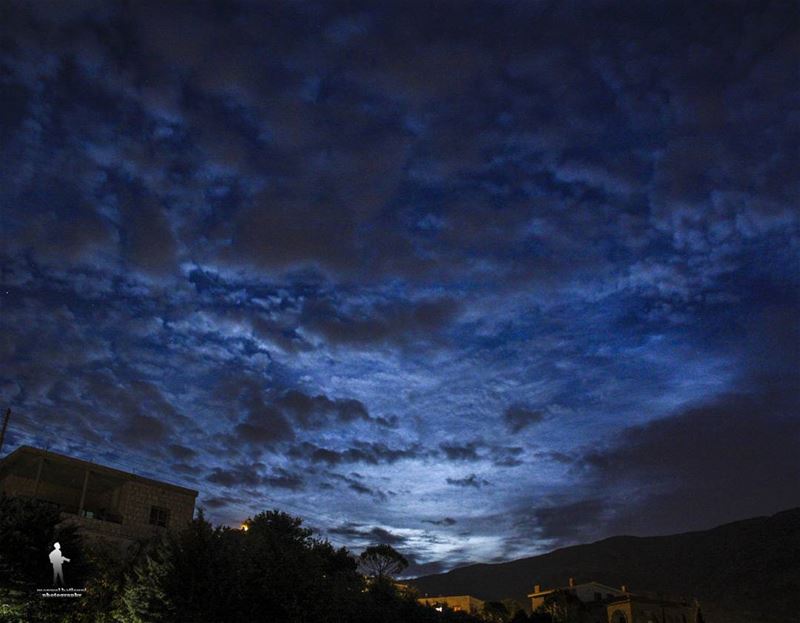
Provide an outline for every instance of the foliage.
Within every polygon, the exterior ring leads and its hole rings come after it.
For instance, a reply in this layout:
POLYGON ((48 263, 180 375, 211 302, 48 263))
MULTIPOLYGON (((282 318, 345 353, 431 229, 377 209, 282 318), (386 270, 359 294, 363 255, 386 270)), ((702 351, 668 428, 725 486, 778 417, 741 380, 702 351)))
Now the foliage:
POLYGON ((507 607, 504 603, 497 601, 489 601, 484 604, 482 615, 484 619, 492 623, 506 623, 510 618, 510 613, 507 607))
POLYGON ((384 544, 367 547, 359 557, 359 566, 370 576, 379 579, 394 577, 407 568, 409 563, 402 555, 389 545, 384 544))
POLYGON ((577 596, 570 592, 565 590, 556 590, 551 593, 545 598, 543 603, 537 609, 536 614, 541 615, 546 615, 540 618, 544 621, 546 616, 549 616, 549 620, 553 623, 585 623, 591 620, 589 613, 586 606, 577 596))
POLYGON ((167 581, 174 569, 171 553, 166 542, 157 542, 127 578, 113 618, 121 623, 137 623, 141 621, 156 622, 170 620, 175 611, 171 596, 167 589, 167 581))
POLYGON ((79 581, 87 572, 86 561, 82 555, 83 545, 74 527, 62 525, 58 508, 48 503, 29 499, 0 496, 0 588, 27 591, 40 587, 49 587, 52 583, 52 569, 47 558, 55 542, 59 541, 63 551, 68 553, 71 561, 65 567, 65 576, 70 583, 79 581))
POLYGON ((336 548, 326 541, 315 539, 300 519, 278 511, 267 511, 246 521, 246 531, 211 526, 201 514, 187 529, 164 540, 145 555, 130 573, 112 618, 121 623, 141 623, 166 620, 182 623, 213 621, 217 623, 264 620, 280 622, 365 623, 375 621, 425 621, 426 611, 411 599, 399 595, 391 583, 380 580, 367 587, 357 568, 357 561, 343 548, 336 548))
POLYGON ((36 588, 52 588, 52 568, 47 557, 57 540, 71 561, 65 565, 64 575, 67 585, 81 586, 91 573, 91 566, 85 556, 83 544, 74 527, 62 524, 58 508, 48 503, 29 499, 0 496, 0 622, 56 621, 72 615, 78 605, 70 600, 55 600, 59 603, 47 602, 37 595, 36 588))
POLYGON ((127 570, 135 566, 137 560, 143 555, 147 544, 135 543, 127 547, 103 540, 85 542, 84 550, 92 572, 85 585, 86 591, 85 598, 81 600, 74 615, 73 623, 113 623, 111 612, 123 594, 126 586, 127 570))
POLYGON ((389 575, 405 568, 405 558, 388 546, 368 548, 384 557, 368 583, 358 569, 363 557, 357 559, 346 550, 316 538, 300 519, 278 511, 262 512, 246 522, 247 531, 211 525, 201 513, 184 529, 125 551, 103 543, 82 545, 72 529, 59 529, 60 516, 56 510, 42 503, 0 499, 0 588, 5 591, 0 602, 0 623, 179 623, 263 621, 282 623, 475 623, 479 620, 464 613, 438 612, 417 603, 410 591, 399 591, 389 575), (70 570, 76 579, 76 569, 83 569, 81 583, 88 590, 83 598, 67 603, 39 599, 29 589, 44 580, 49 586, 48 564, 37 563, 37 542, 51 547, 55 534, 77 565, 70 570), (15 601, 8 598, 15 591, 15 601))
POLYGON ((515 612, 510 619, 509 623, 527 623, 530 621, 536 621, 533 617, 529 618, 525 610, 521 609, 515 612))

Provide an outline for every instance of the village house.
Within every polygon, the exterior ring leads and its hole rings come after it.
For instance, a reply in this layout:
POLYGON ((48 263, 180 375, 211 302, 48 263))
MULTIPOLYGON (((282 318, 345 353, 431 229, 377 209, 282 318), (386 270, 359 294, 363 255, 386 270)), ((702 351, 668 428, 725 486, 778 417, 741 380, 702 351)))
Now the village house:
POLYGON ((192 520, 197 491, 75 458, 27 446, 21 446, 0 461, 0 493, 12 497, 25 497, 52 503, 58 507, 65 522, 74 524, 87 536, 105 538, 123 545, 139 539, 145 539, 169 529, 184 526, 192 520))
POLYGON ((418 603, 434 607, 436 609, 440 609, 447 608, 453 611, 460 612, 464 612, 469 614, 478 615, 482 612, 484 606, 484 602, 470 595, 460 595, 456 596, 447 596, 421 597, 417 599, 418 603))
POLYGON ((695 623, 697 616, 697 604, 677 598, 666 598, 655 596, 628 594, 607 604, 608 623, 695 623))
POLYGON ((535 585, 534 591, 527 596, 531 599, 531 606, 533 611, 536 611, 545 601, 547 597, 558 591, 565 591, 576 596, 584 603, 598 602, 611 599, 625 594, 625 587, 619 588, 607 585, 594 581, 576 584, 573 578, 570 577, 568 586, 545 589, 543 590, 540 584, 535 585))
POLYGON ((698 607, 696 602, 681 598, 649 593, 631 593, 625 585, 618 588, 594 581, 579 583, 570 578, 567 586, 544 589, 539 585, 535 585, 534 591, 527 596, 531 599, 531 607, 533 611, 557 607, 555 598, 560 594, 577 599, 582 605, 584 611, 593 623, 695 623, 698 607))

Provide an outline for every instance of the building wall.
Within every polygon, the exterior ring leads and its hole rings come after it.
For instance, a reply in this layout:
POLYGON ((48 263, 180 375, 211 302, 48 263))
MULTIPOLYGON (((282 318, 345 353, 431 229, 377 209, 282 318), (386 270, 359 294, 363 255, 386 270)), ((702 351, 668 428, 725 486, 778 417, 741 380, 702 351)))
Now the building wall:
POLYGON ((624 595, 622 590, 604 586, 594 583, 576 584, 571 587, 563 587, 559 589, 549 590, 540 595, 531 598, 531 604, 533 612, 543 604, 546 598, 555 590, 561 590, 575 594, 583 603, 592 603, 596 601, 596 593, 600 593, 600 601, 615 597, 624 595))
POLYGON ((427 597, 419 598, 418 602, 424 605, 436 606, 439 605, 445 605, 452 610, 456 611, 460 611, 473 614, 479 614, 483 608, 484 602, 466 594, 465 596, 453 596, 427 597))
POLYGON ((194 508, 194 497, 133 482, 128 482, 123 485, 120 497, 119 511, 122 517, 122 522, 118 523, 82 516, 62 514, 66 522, 76 526, 85 533, 124 545, 135 539, 146 539, 159 534, 168 529, 183 527, 192 520, 194 508), (152 505, 167 509, 171 512, 167 529, 150 524, 150 511, 152 505))
POLYGON ((99 539, 110 542, 118 546, 123 550, 138 538, 145 538, 147 534, 140 534, 126 525, 85 517, 81 517, 73 514, 61 513, 62 521, 61 525, 73 525, 83 534, 94 540, 99 539))
POLYGON ((120 500, 120 513, 123 517, 123 524, 144 536, 157 532, 159 528, 150 524, 150 513, 153 506, 167 509, 169 513, 169 528, 180 527, 189 523, 193 517, 194 507, 194 497, 190 495, 169 489, 163 489, 136 482, 127 482, 123 485, 120 500))
POLYGON ((618 589, 612 589, 595 584, 589 583, 587 584, 580 584, 569 590, 570 590, 582 601, 586 603, 594 601, 596 596, 595 593, 600 593, 600 600, 609 599, 609 596, 616 597, 623 595, 622 591, 618 589))
POLYGON ((16 496, 31 497, 34 495, 35 487, 35 480, 12 474, 8 474, 0 483, 0 490, 6 495, 10 497, 16 496))
POLYGON ((608 623, 695 623, 695 608, 690 605, 666 602, 662 603, 654 602, 641 602, 634 600, 608 605, 608 623), (625 619, 620 618, 623 614, 625 619))
POLYGON ((13 467, 5 472, 0 480, 0 491, 10 496, 34 497, 59 504, 65 521, 74 524, 86 533, 114 540, 147 538, 166 530, 150 523, 151 509, 155 506, 166 510, 169 516, 167 528, 180 527, 190 523, 194 512, 195 494, 166 485, 162 486, 127 478, 123 473, 109 473, 99 466, 97 471, 61 460, 57 457, 47 457, 37 486, 30 463, 39 458, 23 456, 26 465, 16 473, 13 467), (86 469, 90 470, 89 483, 90 490, 96 476, 97 481, 113 482, 113 489, 87 496, 84 507, 88 511, 97 511, 103 508, 115 515, 112 522, 78 514, 86 469), (69 478, 63 478, 66 473, 72 474, 69 478))
POLYGON ((629 602, 619 604, 615 604, 608 606, 608 619, 609 623, 633 623, 633 618, 631 606, 629 602))
POLYGON ((531 598, 532 606, 532 611, 536 611, 544 602, 545 598, 548 596, 549 592, 546 594, 537 596, 531 598))

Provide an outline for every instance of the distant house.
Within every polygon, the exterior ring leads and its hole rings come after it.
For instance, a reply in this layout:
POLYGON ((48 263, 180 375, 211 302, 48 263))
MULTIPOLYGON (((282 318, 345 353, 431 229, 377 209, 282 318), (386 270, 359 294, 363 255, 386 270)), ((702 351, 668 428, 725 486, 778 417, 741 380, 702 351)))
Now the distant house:
POLYGON ((532 610, 543 608, 555 607, 555 598, 559 593, 580 602, 581 607, 593 623, 695 623, 698 604, 681 598, 669 597, 647 593, 635 594, 628 591, 626 586, 614 587, 594 581, 576 584, 571 577, 567 586, 544 589, 538 584, 530 595, 532 610))
POLYGON ((681 599, 629 594, 606 605, 608 623, 695 623, 698 609, 696 603, 681 599))
POLYGON ((77 525, 83 533, 124 543, 158 534, 170 528, 186 525, 192 520, 197 491, 133 474, 91 462, 27 446, 21 446, 0 461, 0 492, 8 496, 33 498, 57 505, 65 521, 77 525))
POLYGON ((415 597, 418 593, 417 589, 411 585, 406 583, 397 581, 393 581, 393 584, 396 590, 399 594, 404 596, 415 597))
POLYGON ((551 588, 543 590, 540 585, 536 585, 533 592, 527 596, 531 599, 532 610, 535 610, 544 603, 547 597, 558 591, 564 591, 576 596, 583 603, 599 602, 625 595, 625 587, 620 588, 614 587, 594 581, 576 584, 573 578, 570 578, 568 586, 551 588))
POLYGON ((454 611, 477 615, 481 613, 484 606, 484 602, 470 595, 461 595, 459 596, 447 596, 421 597, 417 599, 418 603, 440 609, 447 608, 454 611))

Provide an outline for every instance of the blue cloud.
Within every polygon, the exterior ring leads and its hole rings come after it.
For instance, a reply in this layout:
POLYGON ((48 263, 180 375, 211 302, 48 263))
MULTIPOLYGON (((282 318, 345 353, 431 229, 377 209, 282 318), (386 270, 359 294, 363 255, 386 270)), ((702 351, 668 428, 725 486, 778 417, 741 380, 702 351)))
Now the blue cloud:
MULTIPOLYGON (((618 530, 647 531, 634 517, 647 504, 717 491, 718 509, 698 505, 693 527, 775 509, 788 500, 784 487, 741 478, 748 491, 734 493, 716 475, 730 469, 736 443, 769 455, 774 484, 790 471, 782 443, 792 435, 796 407, 785 390, 799 363, 783 346, 796 338, 791 320, 800 310, 797 152, 796 96, 785 77, 797 74, 789 5, 645 6, 444 2, 428 8, 392 1, 350 12, 336 4, 197 4, 190 13, 177 5, 74 2, 67 5, 13 3, 5 13, 0 61, 0 398, 14 409, 11 437, 149 474, 169 469, 180 481, 200 488, 211 518, 235 523, 255 505, 285 507, 346 544, 382 539, 404 548, 419 569, 443 568, 466 559, 496 560, 618 530), (686 449, 694 436, 708 435, 715 417, 728 418, 705 460, 652 463, 663 441, 686 449), (623 472, 640 496, 620 506, 600 504, 622 495, 613 475, 623 472), (506 514, 464 512, 465 508, 506 508, 506 514)), ((688 527, 678 512, 664 515, 659 531, 688 527)))

